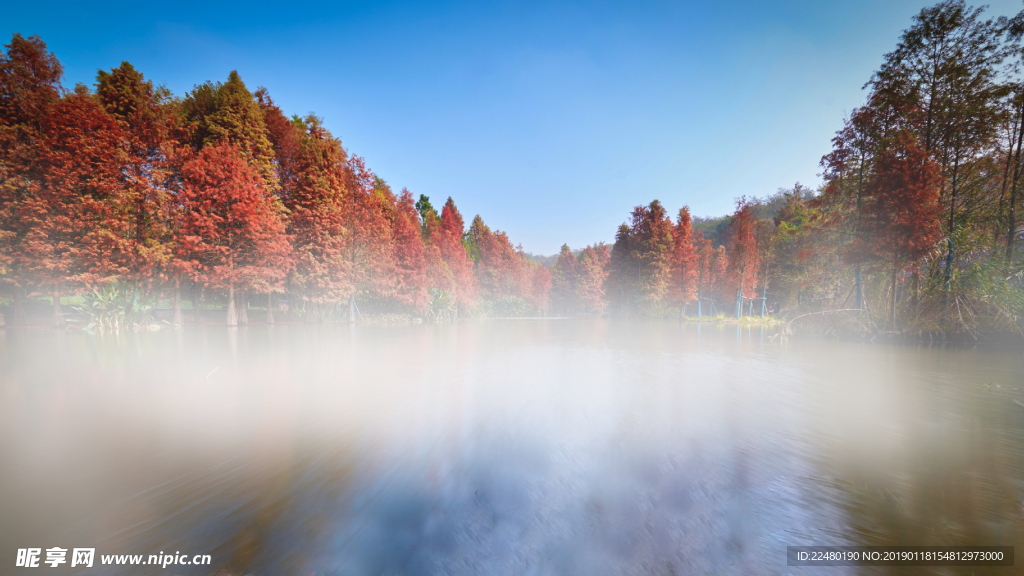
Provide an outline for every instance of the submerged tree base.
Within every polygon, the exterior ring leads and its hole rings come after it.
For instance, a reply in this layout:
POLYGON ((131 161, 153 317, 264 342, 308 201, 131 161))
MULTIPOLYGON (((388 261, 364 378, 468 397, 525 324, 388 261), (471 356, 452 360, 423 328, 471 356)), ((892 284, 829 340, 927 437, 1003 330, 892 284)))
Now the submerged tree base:
POLYGON ((695 322, 704 323, 734 324, 739 325, 762 326, 771 326, 784 324, 785 320, 772 316, 758 317, 760 316, 744 316, 737 318, 724 315, 718 315, 714 316, 703 316, 699 317, 693 316, 687 316, 682 319, 683 322, 691 323, 695 322))

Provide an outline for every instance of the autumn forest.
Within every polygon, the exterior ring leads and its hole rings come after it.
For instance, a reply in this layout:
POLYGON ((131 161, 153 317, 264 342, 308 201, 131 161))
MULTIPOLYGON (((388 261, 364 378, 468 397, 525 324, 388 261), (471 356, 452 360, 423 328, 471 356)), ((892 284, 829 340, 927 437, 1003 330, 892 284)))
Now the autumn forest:
POLYGON ((633 208, 610 244, 599 243, 546 258, 534 257, 478 215, 466 220, 454 202, 393 189, 314 116, 287 116, 263 86, 252 91, 236 72, 176 96, 128 63, 98 73, 94 86, 64 87, 61 64, 39 37, 15 35, 0 54, 0 298, 7 326, 32 324, 32 306, 52 306, 46 323, 116 329, 156 321, 158 306, 170 324, 296 321, 313 323, 390 317, 442 322, 481 317, 569 316, 603 314, 772 323, 806 317, 807 326, 846 333, 956 334, 967 337, 1021 332, 1024 312, 1024 261, 1019 244, 1024 163, 1024 15, 994 18, 962 2, 951 0, 921 10, 866 82, 864 103, 849 114, 820 163, 822 183, 816 190, 801 186, 737 200, 732 215, 696 218, 683 203, 687 191, 665 191, 676 206, 653 202, 633 208))

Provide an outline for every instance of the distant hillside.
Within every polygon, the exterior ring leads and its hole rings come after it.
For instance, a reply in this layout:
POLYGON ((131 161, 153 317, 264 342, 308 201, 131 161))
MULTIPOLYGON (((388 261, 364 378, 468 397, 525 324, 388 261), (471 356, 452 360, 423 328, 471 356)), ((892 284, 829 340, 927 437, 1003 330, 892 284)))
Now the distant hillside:
POLYGON ((528 258, 539 263, 545 267, 548 268, 552 267, 556 262, 558 257, 558 254, 547 256, 541 255, 537 255, 530 253, 526 253, 527 258, 528 258))
MULTIPOLYGON (((756 216, 761 219, 773 219, 785 204, 789 195, 798 194, 802 200, 809 200, 815 197, 816 193, 811 189, 797 183, 791 189, 779 188, 776 193, 760 197, 754 196, 749 198, 754 206, 756 216)), ((721 216, 694 216, 692 220, 694 230, 702 232, 705 238, 709 238, 714 248, 727 242, 730 224, 732 220, 731 214, 721 216)), ((526 253, 527 258, 534 260, 547 268, 551 268, 556 263, 558 254, 548 256, 526 253)), ((578 258, 583 249, 574 249, 573 252, 578 258)), ((608 247, 613 250, 613 244, 608 247)))
MULTIPOLYGON (((547 256, 541 255, 537 255, 530 253, 526 253, 526 257, 535 261, 547 268, 551 268, 557 262, 558 254, 547 256)), ((572 251, 575 256, 579 257, 583 249, 573 249, 572 251)))
MULTIPOLYGON (((776 193, 762 197, 750 197, 751 201, 754 205, 756 216, 761 219, 772 219, 777 215, 782 206, 786 203, 788 195, 797 194, 804 200, 809 200, 815 197, 815 192, 811 189, 796 183, 793 188, 789 189, 780 188, 776 193)), ((726 242, 728 235, 728 230, 732 219, 731 215, 714 217, 693 217, 693 230, 702 232, 706 238, 710 239, 714 247, 726 242)))

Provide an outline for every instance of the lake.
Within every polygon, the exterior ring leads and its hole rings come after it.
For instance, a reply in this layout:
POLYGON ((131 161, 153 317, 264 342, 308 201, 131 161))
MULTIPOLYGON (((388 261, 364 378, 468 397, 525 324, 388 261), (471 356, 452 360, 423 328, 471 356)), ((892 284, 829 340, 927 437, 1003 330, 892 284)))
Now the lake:
MULTIPOLYGON (((499 321, 438 326, 262 325, 236 329, 209 326, 116 335, 0 329, 0 518, 0 558, 11 568, 18 548, 96 548, 95 568, 43 567, 46 574, 304 574, 783 574, 970 573, 970 569, 786 568, 786 545, 1012 545, 1024 554, 1024 360, 1021 348, 977 349, 770 338, 772 329, 656 321, 573 320, 565 321, 499 321), (175 554, 210 554, 212 565, 135 568, 99 565, 100 554, 175 554)), ((976 574, 1014 573, 1014 568, 975 570, 976 574)))

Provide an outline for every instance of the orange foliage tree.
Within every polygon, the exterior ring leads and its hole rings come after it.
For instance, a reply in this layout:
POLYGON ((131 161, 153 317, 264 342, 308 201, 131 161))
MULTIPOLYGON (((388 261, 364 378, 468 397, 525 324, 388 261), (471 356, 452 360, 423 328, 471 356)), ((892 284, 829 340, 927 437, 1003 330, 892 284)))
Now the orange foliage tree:
POLYGON ((579 264, 577 258, 568 245, 563 245, 552 269, 552 287, 551 294, 552 304, 557 313, 575 313, 578 307, 577 294, 577 285, 580 279, 579 264))
POLYGON ((403 189, 396 203, 392 229, 394 256, 394 300, 414 312, 422 312, 429 303, 426 248, 422 238, 418 212, 415 207, 412 195, 407 189, 403 189))
POLYGON ((268 323, 273 322, 273 292, 287 291, 293 304, 299 299, 307 321, 324 321, 330 306, 349 300, 349 320, 355 320, 356 299, 413 313, 426 312, 431 305, 431 289, 464 310, 486 301, 509 299, 543 309, 551 283, 550 274, 514 245, 505 233, 480 225, 476 240, 465 238, 463 218, 450 197, 438 215, 424 195, 416 203, 406 189, 398 196, 356 156, 350 156, 315 116, 287 118, 263 87, 252 94, 235 71, 224 82, 199 84, 179 100, 147 79, 128 62, 98 74, 95 95, 82 85, 68 95, 61 86, 62 67, 39 38, 16 35, 0 54, 0 289, 14 297, 14 324, 22 324, 25 290, 52 298, 55 324, 60 324, 60 296, 112 281, 126 281, 153 297, 171 287, 173 324, 181 324, 180 286, 191 279, 194 314, 199 322, 199 296, 204 290, 227 297, 227 324, 246 323, 246 294, 266 293, 268 323))
POLYGON ((299 131, 297 146, 288 162, 288 178, 282 181, 285 206, 289 209, 288 230, 294 242, 294 269, 289 278, 289 291, 293 296, 305 299, 310 305, 307 320, 315 320, 317 306, 341 301, 353 293, 349 278, 351 262, 348 252, 348 244, 351 239, 348 229, 349 200, 345 186, 345 172, 346 154, 340 143, 313 117, 292 125, 291 129, 299 131))
POLYGON ((737 201, 737 207, 730 224, 729 269, 731 283, 735 291, 737 300, 736 309, 737 318, 741 316, 743 300, 747 298, 754 298, 754 288, 757 282, 760 255, 757 248, 757 221, 752 203, 744 197, 737 201))
POLYGON ((460 307, 470 307, 477 295, 477 284, 472 269, 473 263, 469 258, 462 242, 464 230, 464 222, 453 200, 449 197, 444 205, 438 222, 428 222, 430 243, 437 248, 437 254, 443 267, 434 264, 438 271, 434 276, 432 287, 452 293, 460 307))
POLYGON ((127 221, 117 202, 123 187, 121 164, 110 159, 123 156, 123 135, 117 122, 85 91, 81 90, 53 103, 47 110, 41 125, 42 136, 36 144, 32 167, 38 186, 18 204, 16 217, 27 227, 15 255, 19 268, 34 277, 38 289, 53 296, 53 324, 61 325, 60 295, 70 290, 107 281, 125 273, 127 221))
POLYGON ((680 308, 680 317, 684 316, 687 304, 695 298, 696 270, 695 266, 696 254, 693 241, 692 219, 688 207, 682 207, 679 212, 675 225, 672 230, 673 240, 673 248, 670 277, 668 284, 668 298, 680 308))
POLYGON ((264 180, 245 160, 237 146, 225 142, 205 147, 181 167, 182 187, 179 200, 184 210, 176 244, 178 258, 188 261, 190 272, 196 280, 215 289, 225 291, 228 296, 226 322, 230 327, 238 324, 235 300, 235 290, 244 289, 259 292, 280 289, 290 266, 291 246, 286 235, 283 208, 276 197, 267 192, 264 180))
POLYGON ((36 154, 43 137, 43 124, 51 107, 62 95, 62 66, 38 36, 26 38, 16 33, 0 55, 0 285, 13 296, 13 325, 22 325, 26 323, 23 304, 24 293, 36 283, 35 275, 24 255, 19 255, 25 247, 26 239, 36 223, 35 218, 26 218, 22 212, 39 189, 39 174, 34 168, 36 154))
POLYGON ((934 249, 941 236, 939 194, 941 174, 938 166, 912 136, 901 133, 892 145, 878 154, 875 170, 866 185, 862 227, 864 234, 855 240, 853 250, 863 252, 866 257, 891 263, 892 274, 890 293, 890 323, 895 329, 896 285, 898 272, 907 262, 919 259, 934 249))

